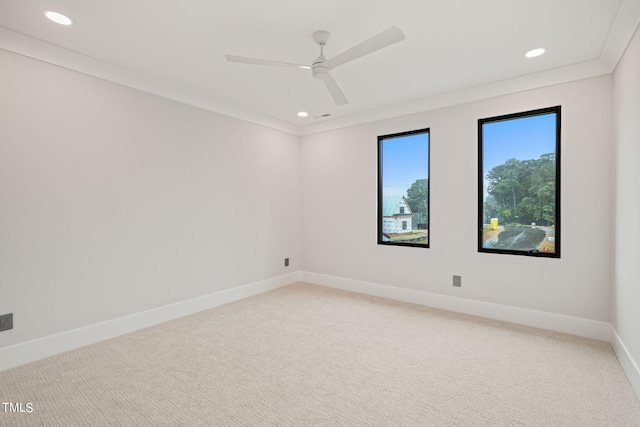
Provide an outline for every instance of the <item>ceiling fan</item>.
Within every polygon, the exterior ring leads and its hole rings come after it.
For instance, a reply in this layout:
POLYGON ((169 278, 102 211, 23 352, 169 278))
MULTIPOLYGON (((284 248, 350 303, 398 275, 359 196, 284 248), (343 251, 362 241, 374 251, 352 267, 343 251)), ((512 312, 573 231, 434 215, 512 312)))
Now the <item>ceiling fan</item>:
POLYGON ((323 49, 331 37, 330 33, 326 31, 318 31, 313 34, 313 39, 320 47, 320 56, 310 65, 297 64, 267 60, 231 55, 225 55, 227 61, 241 63, 261 65, 292 67, 303 69, 311 69, 314 77, 324 82, 336 105, 343 105, 349 103, 341 89, 331 75, 331 70, 339 66, 406 39, 401 30, 396 27, 391 27, 377 34, 328 60, 323 56, 323 49))

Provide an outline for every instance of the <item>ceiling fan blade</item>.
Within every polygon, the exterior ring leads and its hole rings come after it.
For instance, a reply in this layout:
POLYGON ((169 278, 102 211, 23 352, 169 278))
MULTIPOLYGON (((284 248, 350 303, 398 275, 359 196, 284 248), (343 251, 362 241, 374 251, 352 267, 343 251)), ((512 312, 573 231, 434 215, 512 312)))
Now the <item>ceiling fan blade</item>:
POLYGON ((393 26, 347 50, 328 60, 327 63, 331 69, 341 65, 354 60, 405 39, 405 35, 397 27, 393 26))
POLYGON ((262 65, 274 66, 291 67, 305 69, 311 69, 311 66, 305 65, 282 62, 253 58, 231 55, 225 55, 226 60, 229 62, 243 63, 247 64, 262 65))
POLYGON ((321 77, 324 82, 336 105, 341 105, 348 104, 349 102, 344 94, 336 82, 330 74, 325 74, 321 77))

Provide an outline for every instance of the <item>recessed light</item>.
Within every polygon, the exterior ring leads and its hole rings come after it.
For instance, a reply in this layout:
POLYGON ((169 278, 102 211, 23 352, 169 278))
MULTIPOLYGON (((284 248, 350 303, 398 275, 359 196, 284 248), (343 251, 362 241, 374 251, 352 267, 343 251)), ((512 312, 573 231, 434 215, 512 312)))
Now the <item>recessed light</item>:
POLYGON ((300 117, 307 117, 308 115, 308 113, 303 111, 301 111, 296 114, 300 117))
POLYGON ((47 18, 56 23, 67 26, 72 24, 73 22, 70 18, 60 13, 54 11, 46 10, 45 9, 44 13, 47 18))
POLYGON ((545 53, 545 49, 543 48, 535 48, 537 49, 533 49, 525 53, 525 55, 527 58, 531 58, 539 56, 545 53))

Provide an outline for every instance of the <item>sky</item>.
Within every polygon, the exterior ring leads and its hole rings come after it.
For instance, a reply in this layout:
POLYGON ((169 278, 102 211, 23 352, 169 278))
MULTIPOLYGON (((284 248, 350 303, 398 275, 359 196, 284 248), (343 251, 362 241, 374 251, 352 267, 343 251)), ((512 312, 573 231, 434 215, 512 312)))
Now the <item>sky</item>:
MULTIPOLYGON (((547 114, 486 123, 483 126, 483 177, 494 167, 504 163, 509 159, 514 158, 519 160, 538 159, 541 155, 555 152, 556 132, 555 126, 556 114, 547 114)), ((406 195, 406 191, 418 179, 428 178, 429 169, 429 133, 425 133, 385 139, 382 143, 382 161, 383 196, 406 195)))
POLYGON ((523 160, 538 159, 541 155, 556 152, 556 113, 525 117, 510 120, 483 123, 483 181, 485 199, 487 195, 487 188, 486 175, 493 167, 503 164, 508 160, 512 158, 523 160))
POLYGON ((382 142, 382 166, 383 196, 391 196, 406 195, 406 191, 416 180, 428 178, 429 168, 429 133, 417 134, 385 139, 382 142))
POLYGON ((554 153, 556 133, 555 124, 556 114, 546 114, 542 115, 487 123, 483 124, 483 153, 484 175, 494 167, 504 163, 509 159, 514 158, 520 160, 537 159, 543 154, 554 153))

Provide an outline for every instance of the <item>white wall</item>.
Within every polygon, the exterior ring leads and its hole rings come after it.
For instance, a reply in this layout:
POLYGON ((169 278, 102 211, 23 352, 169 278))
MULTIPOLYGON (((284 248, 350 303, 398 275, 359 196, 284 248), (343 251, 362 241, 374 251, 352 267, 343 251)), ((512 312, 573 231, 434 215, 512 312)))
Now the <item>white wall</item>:
POLYGON ((614 74, 614 114, 616 154, 615 249, 615 282, 614 286, 612 323, 619 337, 626 347, 629 356, 636 367, 629 366, 627 371, 640 395, 640 289, 640 64, 640 32, 636 34, 614 74), (629 373, 635 369, 635 378, 629 373))
POLYGON ((14 312, 15 329, 0 334, 0 348, 254 282, 298 270, 570 316, 612 323, 634 360, 640 360, 638 266, 636 241, 640 240, 638 181, 640 94, 640 42, 637 35, 614 76, 603 76, 298 138, 288 134, 201 110, 0 50, 0 313, 14 312), (562 259, 547 259, 476 253, 477 119, 562 104, 562 259), (376 244, 376 136, 431 127, 431 249, 391 247, 376 244), (453 274, 462 275, 462 289, 451 286, 453 274), (621 226, 615 229, 616 259, 613 254, 614 218, 621 226), (614 262, 616 275, 615 292, 611 299, 614 262), (617 155, 611 142, 615 123, 617 155), (289 257, 292 265, 285 270, 282 258, 289 257), (617 191, 615 219, 613 189, 617 191))
POLYGON ((638 265, 640 154, 640 38, 637 34, 614 74, 303 137, 298 137, 194 108, 0 50, 0 313, 14 312, 15 329, 0 334, 0 349, 47 336, 299 270, 420 291, 607 322, 611 320, 636 374, 640 358, 638 265), (562 104, 562 259, 545 259, 476 253, 477 119, 562 104), (376 136, 431 127, 431 249, 393 247, 376 245, 376 136), (462 288, 451 287, 452 274, 462 275, 462 288), (291 258, 291 267, 283 268, 283 257, 291 258), (615 288, 610 296, 615 264, 615 288), (612 144, 613 125, 617 152, 612 144))
POLYGON ((0 334, 0 349, 34 339, 277 276, 299 269, 300 249, 299 137, 212 113, 0 50, 0 313, 14 312, 14 329, 0 334), (283 258, 289 257, 292 265, 285 270, 283 258))
POLYGON ((303 243, 302 248, 303 270, 313 273, 535 310, 603 322, 609 322, 612 273, 613 190, 612 97, 612 76, 608 75, 363 125, 306 136, 301 138, 303 243), (562 259, 549 259, 481 253, 477 253, 477 119, 547 107, 562 105, 562 259), (377 183, 376 136, 424 128, 431 129, 430 214, 430 249, 376 245, 376 205, 377 183), (451 283, 453 274, 462 276, 462 288, 454 288, 451 283), (340 221, 334 220, 337 209, 341 212, 340 221))

